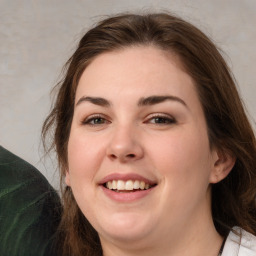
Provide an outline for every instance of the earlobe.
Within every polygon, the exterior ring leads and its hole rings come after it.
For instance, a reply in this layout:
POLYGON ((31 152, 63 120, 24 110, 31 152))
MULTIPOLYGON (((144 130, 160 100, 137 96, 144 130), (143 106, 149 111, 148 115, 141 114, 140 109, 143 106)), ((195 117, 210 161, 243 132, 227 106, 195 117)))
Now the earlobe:
POLYGON ((68 169, 66 172, 65 181, 66 185, 69 186, 70 186, 70 177, 68 169))
POLYGON ((236 158, 230 154, 229 153, 221 152, 215 152, 215 156, 213 169, 210 176, 210 183, 217 183, 226 178, 231 171, 235 164, 236 158))

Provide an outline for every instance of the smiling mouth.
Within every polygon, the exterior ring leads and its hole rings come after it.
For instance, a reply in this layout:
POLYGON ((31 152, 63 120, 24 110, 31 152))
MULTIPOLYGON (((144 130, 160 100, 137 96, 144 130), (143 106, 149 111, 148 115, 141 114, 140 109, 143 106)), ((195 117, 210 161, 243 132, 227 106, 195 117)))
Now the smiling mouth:
POLYGON ((157 185, 155 184, 152 185, 143 181, 135 180, 126 180, 128 181, 120 180, 111 180, 113 181, 109 181, 103 184, 104 187, 110 190, 121 193, 126 193, 131 192, 142 191, 147 190, 157 185))

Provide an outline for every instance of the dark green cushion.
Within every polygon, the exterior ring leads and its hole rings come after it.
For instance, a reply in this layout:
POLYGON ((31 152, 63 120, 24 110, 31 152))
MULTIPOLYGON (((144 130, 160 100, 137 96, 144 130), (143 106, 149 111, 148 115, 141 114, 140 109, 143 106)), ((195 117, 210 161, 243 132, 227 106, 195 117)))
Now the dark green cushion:
POLYGON ((41 173, 31 165, 0 146, 0 256, 26 256, 57 255, 52 251, 55 232, 60 219, 60 215, 61 209, 59 197, 55 191, 41 173))

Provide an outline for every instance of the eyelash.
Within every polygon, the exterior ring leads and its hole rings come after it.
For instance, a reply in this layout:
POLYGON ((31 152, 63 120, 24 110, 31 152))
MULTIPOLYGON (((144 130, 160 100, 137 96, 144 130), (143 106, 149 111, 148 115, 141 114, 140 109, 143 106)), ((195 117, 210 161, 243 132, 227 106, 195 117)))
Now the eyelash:
MULTIPOLYGON (((170 115, 160 114, 151 114, 153 115, 149 115, 144 123, 148 123, 158 125, 171 125, 176 123, 176 122, 175 118, 168 116, 170 115), (155 120, 154 122, 150 122, 153 120, 155 120), (156 121, 158 120, 159 122, 156 121)), ((99 114, 95 114, 88 117, 81 122, 82 125, 97 126, 102 125, 107 123, 111 123, 105 117, 99 114), (99 123, 95 123, 96 119, 100 119, 101 122, 99 123)))
POLYGON ((101 125, 106 123, 110 123, 111 122, 107 120, 104 116, 97 114, 93 115, 92 115, 88 117, 81 122, 81 124, 86 125, 94 126, 101 125), (94 121, 98 119, 99 119, 104 122, 98 123, 93 123, 91 122, 96 122, 94 121))
POLYGON ((147 118, 146 123, 149 123, 159 125, 171 125, 176 123, 176 122, 175 118, 168 116, 170 115, 160 114, 154 114, 148 117, 150 118, 147 118), (157 119, 161 120, 161 122, 156 122, 157 119), (151 121, 154 120, 156 121, 153 123, 149 121, 151 121), (163 121, 165 122, 162 122, 163 121))

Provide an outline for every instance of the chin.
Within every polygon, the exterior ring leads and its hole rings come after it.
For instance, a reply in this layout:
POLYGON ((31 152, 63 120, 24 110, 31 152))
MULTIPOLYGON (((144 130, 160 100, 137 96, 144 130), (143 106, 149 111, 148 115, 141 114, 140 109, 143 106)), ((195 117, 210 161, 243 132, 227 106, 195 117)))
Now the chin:
POLYGON ((102 222, 98 229, 97 229, 100 236, 108 237, 110 239, 122 242, 133 242, 131 241, 137 242, 142 239, 144 239, 152 232, 153 228, 152 221, 147 221, 147 218, 146 218, 140 214, 136 213, 115 213, 107 220, 110 220, 106 222, 102 222))

